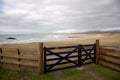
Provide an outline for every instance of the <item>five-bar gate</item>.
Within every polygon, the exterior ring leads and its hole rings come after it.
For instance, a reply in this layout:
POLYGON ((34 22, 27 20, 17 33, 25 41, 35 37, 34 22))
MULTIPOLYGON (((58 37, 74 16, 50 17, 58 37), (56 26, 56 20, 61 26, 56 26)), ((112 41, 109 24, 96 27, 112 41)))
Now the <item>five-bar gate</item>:
POLYGON ((44 47, 44 72, 48 72, 58 70, 67 68, 76 67, 76 66, 78 67, 86 64, 95 63, 95 59, 96 61, 95 57, 96 49, 96 45, 94 44, 90 44, 88 45, 84 45, 72 46, 58 47, 54 47, 50 48, 44 47))

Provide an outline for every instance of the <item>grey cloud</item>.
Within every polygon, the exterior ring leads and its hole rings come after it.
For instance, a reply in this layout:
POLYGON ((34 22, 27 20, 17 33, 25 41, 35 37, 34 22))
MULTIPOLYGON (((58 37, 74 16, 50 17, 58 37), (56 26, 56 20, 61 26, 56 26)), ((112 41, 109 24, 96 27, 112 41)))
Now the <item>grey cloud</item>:
POLYGON ((0 14, 2 11, 3 5, 3 1, 1 0, 0 1, 0 14))
POLYGON ((0 31, 22 31, 30 31, 43 33, 66 32, 81 32, 91 30, 102 30, 104 29, 109 30, 109 28, 119 29, 120 25, 119 20, 120 22, 120 7, 119 5, 120 1, 118 0, 73 0, 75 1, 71 0, 27 0, 23 1, 19 0, 3 0, 4 3, 2 9, 2 13, 0 13, 0 31), (4 30, 3 28, 4 26, 4 30))

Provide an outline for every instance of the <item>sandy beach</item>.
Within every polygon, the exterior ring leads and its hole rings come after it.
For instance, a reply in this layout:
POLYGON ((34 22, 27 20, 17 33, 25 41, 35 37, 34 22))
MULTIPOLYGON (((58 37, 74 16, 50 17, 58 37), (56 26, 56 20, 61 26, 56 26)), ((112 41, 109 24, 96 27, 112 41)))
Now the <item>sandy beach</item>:
MULTIPOLYGON (((51 34, 51 36, 61 36, 59 35, 64 36, 68 36, 69 38, 69 39, 54 41, 49 41, 43 42, 45 48, 46 47, 52 47, 63 46, 67 46, 71 45, 69 46, 73 45, 86 44, 91 44, 95 43, 95 40, 98 39, 100 40, 100 46, 120 46, 120 33, 103 33, 101 34, 51 34)), ((40 43, 42 42, 35 42, 29 43, 25 42, 27 43, 15 43, 8 45, 10 44, 1 44, 0 47, 5 47, 7 46, 9 48, 18 48, 16 47, 20 48, 18 46, 22 47, 22 46, 26 48, 25 46, 32 48, 35 48, 34 44, 40 43), (31 45, 33 46, 28 46, 31 45)))
POLYGON ((44 46, 50 47, 55 46, 66 46, 71 45, 86 44, 95 43, 95 40, 98 39, 100 40, 100 45, 103 46, 120 46, 120 33, 104 33, 100 34, 56 34, 59 35, 66 35, 70 37, 70 39, 59 41, 44 42, 44 46))

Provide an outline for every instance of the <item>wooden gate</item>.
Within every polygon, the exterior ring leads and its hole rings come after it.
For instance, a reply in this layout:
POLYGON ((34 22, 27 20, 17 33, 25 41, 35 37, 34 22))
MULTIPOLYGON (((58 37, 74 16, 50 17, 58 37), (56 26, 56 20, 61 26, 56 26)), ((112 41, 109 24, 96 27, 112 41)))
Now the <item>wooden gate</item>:
POLYGON ((96 44, 91 44, 87 45, 79 45, 79 49, 78 54, 79 52, 78 57, 79 61, 78 59, 79 62, 78 65, 80 66, 88 64, 95 63, 96 61, 96 44))
POLYGON ((62 69, 74 67, 78 66, 78 67, 86 64, 95 63, 95 44, 91 44, 87 45, 83 45, 73 46, 57 47, 54 47, 50 48, 44 47, 44 72, 48 72, 62 69))

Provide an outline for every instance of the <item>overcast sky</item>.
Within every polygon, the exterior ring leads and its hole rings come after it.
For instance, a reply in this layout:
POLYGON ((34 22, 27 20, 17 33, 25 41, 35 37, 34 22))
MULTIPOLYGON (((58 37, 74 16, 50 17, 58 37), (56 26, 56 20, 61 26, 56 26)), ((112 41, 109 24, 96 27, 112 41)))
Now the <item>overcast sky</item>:
POLYGON ((101 31, 114 30, 120 30, 120 0, 0 0, 0 34, 9 33, 71 33, 88 31, 101 30, 101 31))

